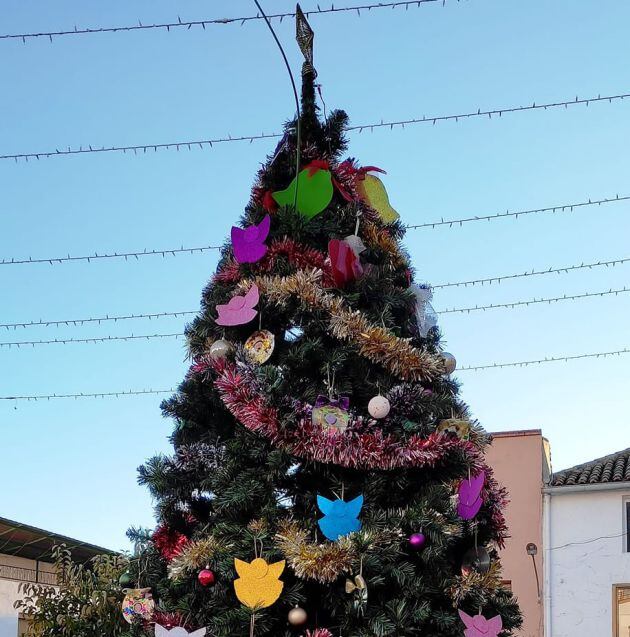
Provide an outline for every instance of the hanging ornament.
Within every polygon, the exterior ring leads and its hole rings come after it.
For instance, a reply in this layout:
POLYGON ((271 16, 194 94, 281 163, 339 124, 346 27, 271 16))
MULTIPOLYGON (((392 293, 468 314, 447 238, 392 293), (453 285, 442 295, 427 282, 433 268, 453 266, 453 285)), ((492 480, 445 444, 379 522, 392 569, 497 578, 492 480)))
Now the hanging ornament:
POLYGON ((313 631, 307 630, 305 636, 306 637, 333 637, 332 633, 326 629, 320 629, 318 628, 313 631))
POLYGON ((301 626, 305 624, 308 620, 308 616, 306 612, 303 608, 297 606, 289 611, 288 616, 288 622, 293 626, 301 626))
POLYGON ((258 225, 253 225, 243 229, 233 226, 231 230, 231 236, 234 255, 237 262, 242 263, 255 263, 261 260, 265 255, 267 251, 267 246, 264 242, 267 238, 269 233, 271 220, 270 216, 266 215, 258 225))
POLYGON ((234 582, 236 595, 240 602, 252 610, 269 607, 277 601, 282 592, 284 583, 279 578, 285 567, 285 560, 270 564, 261 558, 256 558, 250 564, 235 558, 234 562, 236 571, 239 576, 234 582))
POLYGON ((387 192, 383 183, 380 178, 367 172, 369 170, 384 173, 385 171, 372 167, 367 167, 358 171, 356 184, 358 193, 361 198, 367 205, 378 213, 384 224, 391 224, 398 220, 400 216, 396 210, 391 206, 387 192))
POLYGON ((436 429, 437 433, 447 436, 456 436, 461 439, 467 439, 470 433, 470 421, 461 419, 452 418, 448 419, 444 419, 439 422, 436 429))
POLYGON ((484 547, 470 548, 463 556, 461 568, 462 575, 466 576, 474 572, 484 575, 490 571, 491 560, 488 552, 484 547))
POLYGON ((209 348, 209 354, 212 359, 217 360, 225 358, 232 350, 232 346, 230 342, 226 340, 222 339, 218 339, 211 344, 209 348))
POLYGON ((351 594, 356 591, 360 591, 367 590, 367 584, 363 576, 360 574, 351 579, 346 579, 345 590, 346 594, 351 594))
POLYGON ((360 277, 363 273, 363 268, 357 256, 350 246, 343 240, 334 239, 329 241, 328 247, 333 277, 337 287, 341 288, 360 277))
POLYGON ((456 359, 451 353, 447 352, 442 352, 441 357, 443 362, 445 373, 446 375, 450 375, 455 371, 456 367, 456 359))
POLYGON ((155 605, 150 588, 144 588, 140 589, 123 589, 125 596, 122 603, 122 610, 123 616, 127 623, 132 624, 138 618, 148 621, 153 615, 155 609, 155 605))
POLYGON ((430 287, 423 287, 413 283, 410 288, 416 298, 416 315, 419 334, 422 338, 426 338, 430 330, 438 325, 437 315, 431 303, 433 293, 430 287))
POLYGON ((155 637, 205 637, 207 628, 202 628, 189 633, 184 627, 175 627, 170 629, 170 630, 158 624, 155 624, 155 637))
POLYGON ((349 422, 349 398, 342 396, 337 399, 332 399, 323 395, 319 395, 312 410, 312 421, 314 425, 320 426, 326 429, 335 429, 341 432, 345 431, 349 422))
POLYGON ((471 520, 477 515, 483 503, 481 495, 485 482, 485 473, 482 471, 473 477, 462 481, 459 486, 458 491, 458 502, 457 511, 459 516, 465 520, 471 520))
POLYGON ((274 334, 267 330, 260 330, 253 333, 245 342, 244 347, 249 359, 253 362, 258 364, 262 364, 269 360, 274 351, 275 343, 275 339, 274 334))
POLYGON ((349 246, 357 257, 360 257, 361 253, 367 249, 361 238, 355 234, 354 235, 350 235, 344 238, 344 242, 349 245, 349 246))
POLYGON ((466 628, 464 632, 464 637, 498 637, 503 627, 501 615, 497 615, 491 619, 487 619, 480 614, 473 617, 460 610, 459 615, 466 628))
POLYGON ((259 291, 257 286, 254 284, 244 296, 234 295, 227 304, 215 306, 219 315, 215 323, 224 326, 234 326, 248 323, 256 317, 258 311, 254 308, 259 300, 259 291))
POLYGON ((318 524, 325 537, 331 541, 335 541, 341 537, 361 529, 361 523, 358 518, 364 501, 363 495, 359 495, 354 499, 348 502, 341 499, 330 500, 321 495, 317 495, 317 504, 324 517, 318 520, 318 524))
POLYGON ((415 533, 410 536, 408 541, 410 548, 414 550, 414 551, 418 551, 423 548, 426 542, 426 536, 421 532, 415 533))
POLYGON ((215 575, 212 570, 211 571, 208 565, 198 573, 198 580, 201 585, 205 587, 212 586, 214 585, 216 580, 215 575))
POLYGON ((324 210, 331 202, 333 195, 333 189, 332 176, 327 162, 315 160, 304 168, 285 190, 272 193, 274 200, 281 206, 294 206, 296 190, 297 187, 297 211, 309 220, 324 210))
POLYGON ((124 589, 127 588, 131 588, 135 584, 135 580, 129 571, 124 571, 121 575, 118 581, 120 587, 124 589))
POLYGON ((385 397, 381 395, 377 395, 370 400, 368 404, 368 411, 373 418, 378 419, 382 419, 387 417, 390 411, 391 406, 389 400, 385 397))

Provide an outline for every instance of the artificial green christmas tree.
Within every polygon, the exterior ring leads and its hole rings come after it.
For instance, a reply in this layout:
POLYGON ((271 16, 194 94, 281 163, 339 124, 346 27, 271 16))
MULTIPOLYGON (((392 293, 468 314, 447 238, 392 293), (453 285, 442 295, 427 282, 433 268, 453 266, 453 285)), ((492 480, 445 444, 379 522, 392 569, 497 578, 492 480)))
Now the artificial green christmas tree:
POLYGON ((186 331, 192 364, 176 395, 163 403, 163 412, 175 420, 173 456, 152 458, 139 472, 157 502, 158 527, 132 562, 131 575, 137 588, 150 588, 156 603, 155 613, 129 618, 137 635, 177 627, 214 637, 267 636, 365 637, 406 636, 443 637, 509 635, 521 620, 512 595, 502 587, 497 551, 507 534, 502 512, 506 498, 482 458, 488 438, 459 399, 453 357, 442 352, 428 287, 418 283, 401 242, 404 232, 375 167, 341 159, 346 147, 347 114, 337 110, 321 121, 315 101, 314 72, 307 63, 303 75, 299 149, 296 145, 298 120, 287 123, 283 139, 259 173, 241 223, 223 249, 217 270, 203 293, 201 311, 186 331))

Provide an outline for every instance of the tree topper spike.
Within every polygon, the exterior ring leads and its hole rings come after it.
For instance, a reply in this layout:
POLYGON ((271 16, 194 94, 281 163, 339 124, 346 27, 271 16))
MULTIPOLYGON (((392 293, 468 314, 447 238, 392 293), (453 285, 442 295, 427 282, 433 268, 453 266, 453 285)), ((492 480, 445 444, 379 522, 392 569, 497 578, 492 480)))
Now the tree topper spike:
POLYGON ((296 4, 296 40, 305 59, 304 70, 308 69, 314 71, 313 62, 313 52, 314 32, 299 4, 296 4))

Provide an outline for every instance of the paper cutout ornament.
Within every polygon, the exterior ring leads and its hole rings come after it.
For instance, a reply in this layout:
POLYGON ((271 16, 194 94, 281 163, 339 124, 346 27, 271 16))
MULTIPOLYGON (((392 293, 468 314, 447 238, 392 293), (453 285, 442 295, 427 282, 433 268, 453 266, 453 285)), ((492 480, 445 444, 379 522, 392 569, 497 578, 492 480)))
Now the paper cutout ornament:
POLYGON ((348 578, 346 580, 345 587, 345 591, 347 594, 351 594, 356 591, 367 590, 367 584, 365 580, 361 574, 355 576, 353 580, 348 578))
POLYGON ((439 422, 436 430, 439 434, 446 435, 454 435, 461 439, 467 439, 470 432, 470 422, 466 420, 453 418, 444 419, 439 422))
POLYGON ((155 637, 205 637, 207 629, 205 627, 189 633, 184 627, 175 627, 169 630, 159 624, 155 624, 155 637))
POLYGON ((358 258, 362 252, 363 252, 367 249, 361 238, 357 234, 353 235, 350 235, 344 238, 344 240, 350 247, 358 258))
POLYGON ((252 362, 259 364, 263 364, 270 358, 273 353, 275 345, 275 339, 274 334, 267 330, 260 330, 253 333, 245 342, 244 347, 248 357, 252 362))
POLYGON ((235 259, 240 263, 256 263, 264 257, 268 248, 264 242, 267 238, 269 233, 271 220, 270 216, 266 215, 259 225, 253 225, 243 229, 233 226, 231 230, 231 236, 234 255, 235 259))
POLYGON ((123 616, 127 623, 131 624, 137 619, 150 620, 153 615, 155 608, 155 603, 152 597, 150 588, 143 588, 141 589, 124 589, 125 596, 122 603, 122 610, 123 616))
POLYGON ((223 305, 217 305, 216 308, 219 315, 215 322, 223 326, 234 326, 248 323, 256 317, 258 311, 254 308, 259 300, 259 291, 257 286, 253 285, 247 293, 243 296, 236 295, 232 297, 228 303, 223 305))
POLYGON ((234 562, 236 571, 239 576, 234 582, 236 595, 240 602, 252 610, 269 607, 277 601, 282 592, 284 584, 279 578, 285 567, 285 560, 270 564, 261 558, 256 558, 250 564, 235 558, 234 562))
POLYGON ((328 246, 333 276, 336 286, 340 288, 360 277, 363 273, 363 268, 357 256, 350 246, 343 240, 334 239, 329 241, 329 246, 328 246))
POLYGON ((349 422, 349 398, 343 396, 336 399, 331 399, 323 395, 319 395, 312 410, 312 421, 314 425, 320 426, 326 429, 335 429, 341 432, 345 431, 349 422))
POLYGON ((396 210, 391 206, 387 192, 383 183, 379 177, 368 173, 363 173, 357 181, 357 190, 362 200, 378 213, 384 224, 391 224, 401 217, 396 210))
POLYGON ((458 502, 457 511, 459 516, 465 520, 471 520, 477 515, 483 503, 481 493, 485 483, 485 473, 482 471, 470 479, 466 479, 461 482, 458 489, 458 502))
POLYGON ((503 627, 501 615, 498 615, 490 619, 486 619, 483 615, 479 614, 473 617, 460 610, 459 615, 466 628, 464 632, 464 637, 498 637, 503 627))
POLYGON ((433 295, 431 288, 426 287, 422 287, 416 284, 412 284, 410 288, 416 298, 416 315, 419 334, 422 338, 426 338, 430 329, 437 326, 438 318, 436 313, 431 303, 433 295))
POLYGON ((309 220, 324 210, 331 202, 333 195, 333 185, 331 173, 326 162, 315 161, 304 168, 285 190, 272 193, 274 200, 281 206, 293 206, 295 199, 295 191, 297 186, 297 211, 309 220))
POLYGON ((340 499, 334 500, 330 500, 321 495, 317 495, 317 504, 324 517, 318 520, 318 524, 325 537, 331 541, 335 541, 341 537, 360 530, 362 525, 358 518, 364 501, 363 495, 360 495, 348 502, 340 499))

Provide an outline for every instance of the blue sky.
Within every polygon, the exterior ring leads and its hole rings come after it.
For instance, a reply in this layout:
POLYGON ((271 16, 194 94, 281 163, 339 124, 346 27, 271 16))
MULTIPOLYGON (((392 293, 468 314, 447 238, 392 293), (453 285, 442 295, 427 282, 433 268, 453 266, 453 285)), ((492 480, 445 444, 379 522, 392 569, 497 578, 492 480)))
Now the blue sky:
MULTIPOLYGON (((630 7, 626 2, 470 0, 410 8, 312 17, 316 37, 316 63, 327 107, 345 107, 353 124, 521 105, 628 92, 627 35, 630 7)), ((276 131, 292 112, 292 95, 280 57, 262 22, 191 29, 82 36, 28 42, 0 41, 3 98, 0 104, 0 154, 37 151, 74 146, 151 143, 276 131)), ((212 149, 138 155, 103 154, 18 163, 0 162, 1 256, 19 258, 220 244, 246 203, 255 171, 274 142, 222 144, 212 149)), ((351 135, 351 155, 386 169, 390 199, 408 224, 546 206, 628 194, 629 101, 526 113, 351 135)), ((152 504, 145 490, 136 485, 136 467, 155 452, 167 452, 171 423, 161 418, 158 396, 1 404, 0 515, 115 548, 127 547, 124 532, 129 525, 152 525, 152 504)), ((540 427, 551 441, 554 466, 558 469, 626 447, 630 356, 460 374, 464 397, 489 431, 540 427)), ((409 232, 406 242, 421 280, 438 283, 629 256, 629 202, 567 212, 409 232)), ((0 267, 1 323, 197 309, 201 289, 215 268, 216 253, 161 258, 0 267)), ((463 365, 622 349, 629 345, 629 294, 526 308, 441 317, 447 345, 463 365)), ((0 349, 0 395, 92 392, 177 386, 186 368, 183 341, 163 340, 0 349)), ((252 15, 254 4, 244 0, 57 1, 5 0, 0 8, 2 33, 93 26, 252 15)), ((630 283, 630 265, 518 280, 491 286, 438 290, 433 303, 437 309, 620 288, 630 283)), ((60 328, 33 328, 0 333, 1 341, 179 332, 184 318, 60 328)), ((301 67, 291 20, 277 27, 296 72, 301 67)), ((292 1, 266 0, 268 11, 291 10, 292 1)))

